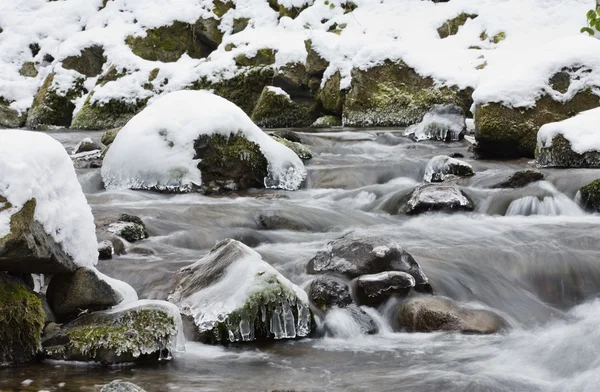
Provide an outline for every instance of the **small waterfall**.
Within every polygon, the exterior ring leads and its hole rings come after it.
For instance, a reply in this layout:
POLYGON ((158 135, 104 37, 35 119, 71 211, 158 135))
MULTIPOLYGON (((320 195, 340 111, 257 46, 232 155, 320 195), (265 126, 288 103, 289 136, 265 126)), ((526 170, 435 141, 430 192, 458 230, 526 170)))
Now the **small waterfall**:
POLYGON ((340 308, 333 308, 327 312, 324 323, 329 334, 335 338, 351 338, 364 335, 360 326, 352 316, 350 312, 340 308))
POLYGON ((562 194, 551 196, 547 196, 541 199, 534 196, 526 196, 513 201, 508 208, 505 216, 528 216, 532 215, 555 216, 565 215, 570 216, 580 216, 585 214, 577 204, 577 203, 562 194))

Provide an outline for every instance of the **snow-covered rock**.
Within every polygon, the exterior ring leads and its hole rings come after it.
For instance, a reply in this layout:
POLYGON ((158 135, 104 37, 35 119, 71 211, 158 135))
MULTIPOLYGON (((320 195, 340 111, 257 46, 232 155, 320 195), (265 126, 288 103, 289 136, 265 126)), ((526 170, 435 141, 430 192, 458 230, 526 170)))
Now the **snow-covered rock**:
POLYGON ((420 123, 408 127, 405 132, 405 136, 412 136, 416 141, 429 140, 435 140, 448 142, 462 140, 466 131, 466 121, 463 109, 455 105, 450 105, 436 105, 425 115, 420 123))
POLYGON ((414 277, 407 273, 398 271, 388 271, 380 273, 360 276, 352 281, 352 286, 359 305, 366 305, 375 307, 380 305, 392 296, 401 297, 405 297, 415 285, 415 281, 414 277))
POLYGON ((94 221, 92 214, 77 178, 72 162, 61 144, 49 136, 40 133, 12 130, 0 130, 0 269, 32 273, 62 273, 75 271, 80 266, 93 267, 98 258, 94 221))
POLYGON ((292 283, 262 259, 258 253, 238 241, 227 239, 216 245, 208 255, 189 266, 184 268, 176 275, 168 300, 177 305, 185 321, 191 322, 194 332, 193 339, 210 343, 293 338, 306 336, 311 332, 312 324, 307 295, 302 289, 292 283))
POLYGON ((418 214, 430 211, 454 212, 463 211, 474 211, 474 205, 470 198, 456 185, 452 184, 446 184, 432 183, 419 185, 412 194, 403 209, 406 214, 418 214))
POLYGON ((234 189, 262 187, 296 190, 304 179, 306 172, 302 162, 294 152, 271 138, 255 125, 243 111, 229 101, 205 91, 180 91, 166 95, 149 106, 127 123, 117 135, 105 157, 102 169, 102 176, 107 189, 152 189, 176 191, 189 191, 198 187, 220 187, 234 189))
POLYGON ((460 160, 443 155, 432 157, 428 163, 425 170, 424 181, 429 182, 443 182, 446 176, 450 175, 467 177, 475 174, 471 165, 460 160))
POLYGON ((583 112, 572 118, 560 122, 550 123, 541 127, 537 135, 537 146, 536 157, 539 165, 549 167, 600 167, 600 109, 594 109, 583 112))

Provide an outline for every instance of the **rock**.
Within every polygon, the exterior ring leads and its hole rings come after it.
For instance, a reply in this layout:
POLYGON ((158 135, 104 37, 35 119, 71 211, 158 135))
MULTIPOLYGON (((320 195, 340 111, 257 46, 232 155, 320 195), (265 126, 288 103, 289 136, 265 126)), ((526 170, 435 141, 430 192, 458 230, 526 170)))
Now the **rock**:
POLYGON ((516 172, 512 175, 505 181, 501 183, 495 185, 491 188, 521 188, 526 186, 531 183, 543 180, 545 176, 539 170, 527 169, 516 172))
POLYGON ((146 392, 145 390, 134 384, 129 382, 115 380, 108 384, 104 385, 100 392, 146 392))
POLYGON ((7 128, 16 128, 24 126, 26 120, 26 116, 21 114, 16 110, 12 109, 9 102, 0 97, 0 127, 7 128))
POLYGON ((342 308, 333 308, 326 314, 323 327, 326 333, 331 336, 336 337, 347 338, 356 337, 358 332, 371 335, 379 333, 379 328, 373 319, 363 310, 355 304, 342 308))
POLYGON ((600 212, 600 178, 584 186, 579 189, 579 193, 581 201, 584 207, 588 210, 596 212, 600 212))
POLYGON ((317 99, 320 103, 323 112, 337 116, 341 116, 346 97, 346 90, 340 90, 341 77, 340 73, 336 71, 330 78, 326 80, 323 86, 317 93, 317 99))
POLYGON ((227 239, 216 245, 209 254, 195 263, 180 270, 174 279, 168 300, 178 306, 183 317, 192 327, 194 340, 211 343, 304 337, 310 334, 312 325, 307 295, 303 290, 293 284, 262 259, 258 253, 238 241, 227 239))
POLYGON ((586 151, 580 152, 575 151, 570 141, 562 135, 558 134, 552 138, 550 142, 547 141, 538 143, 536 153, 536 161, 539 166, 546 167, 579 168, 600 168, 600 152, 596 149, 590 149, 586 151))
MULTIPOLYGON (((216 49, 222 43, 223 37, 223 32, 219 28, 220 24, 220 20, 212 17, 208 18, 199 18, 193 26, 193 33, 197 40, 201 41, 206 47, 212 51, 216 49)), ((205 52, 207 48, 203 48, 205 52)))
POLYGON ((413 215, 431 211, 447 212, 470 211, 474 211, 474 205, 470 198, 454 184, 443 184, 433 183, 419 185, 414 191, 406 204, 403 208, 404 212, 409 215, 413 215))
POLYGON ((103 47, 98 45, 93 45, 82 50, 78 56, 69 56, 62 60, 62 68, 74 70, 88 77, 94 77, 100 75, 104 64, 106 60, 103 47))
POLYGON ((112 99, 105 103, 101 103, 93 99, 93 93, 90 93, 86 99, 83 106, 78 112, 72 122, 71 128, 75 129, 94 130, 98 130, 114 128, 119 128, 123 126, 146 106, 147 99, 138 100, 133 103, 120 101, 116 99, 112 99))
POLYGON ((259 49, 254 53, 250 55, 245 54, 241 54, 235 57, 235 62, 237 66, 244 67, 249 67, 266 66, 271 65, 275 63, 275 59, 276 51, 272 49, 268 48, 262 48, 264 49, 259 49))
POLYGON ((310 104, 298 103, 293 101, 285 91, 279 88, 266 85, 252 113, 251 118, 258 126, 268 128, 304 127, 308 127, 314 120, 316 116, 313 112, 314 111, 310 104))
POLYGON ((103 148, 102 147, 90 138, 86 138, 84 139, 78 143, 74 149, 74 154, 80 154, 78 153, 88 152, 96 150, 100 150, 103 148))
POLYGON ((445 104, 453 104, 467 111, 471 104, 471 90, 460 90, 456 87, 437 87, 433 79, 421 76, 414 70, 401 61, 397 62, 386 61, 381 65, 365 70, 357 69, 352 70, 352 85, 346 96, 342 119, 345 126, 363 127, 382 126, 407 126, 421 122, 426 114, 436 105, 445 104))
POLYGON ((327 128, 332 127, 341 126, 342 124, 341 118, 334 116, 322 116, 317 119, 310 127, 313 128, 327 128))
POLYGON ((103 260, 112 259, 114 252, 113 244, 109 241, 105 240, 106 241, 101 241, 98 246, 99 260, 103 260))
POLYGON ((462 13, 452 19, 447 20, 442 26, 437 29, 439 35, 442 39, 452 35, 456 35, 460 27, 464 25, 468 20, 477 18, 479 15, 462 13))
POLYGON ((139 37, 129 36, 126 40, 127 45, 131 48, 134 54, 146 60, 152 61, 171 62, 176 62, 185 52, 191 57, 196 59, 207 57, 213 50, 201 40, 196 38, 193 31, 198 30, 199 34, 201 29, 196 29, 187 23, 176 21, 172 25, 146 30, 146 37, 139 37))
POLYGON ((357 238, 351 235, 347 235, 330 242, 309 261, 307 268, 309 274, 331 273, 341 275, 351 279, 367 274, 374 274, 387 271, 396 271, 405 272, 413 276, 417 285, 427 284, 428 280, 418 264, 411 255, 395 242, 381 237, 369 237, 357 238))
POLYGON ((311 150, 305 145, 297 142, 293 142, 283 138, 277 137, 279 136, 272 135, 273 139, 291 149, 298 157, 304 161, 307 161, 313 158, 311 150))
POLYGON ((78 97, 83 93, 83 79, 78 79, 74 80, 72 86, 65 92, 54 84, 55 73, 50 73, 36 94, 31 107, 28 112, 26 123, 27 127, 33 129, 41 129, 49 126, 70 127, 72 118, 75 107, 73 100, 78 97))
POLYGON ((116 305, 123 301, 123 296, 109 284, 98 276, 95 271, 84 267, 77 269, 73 274, 59 274, 52 277, 47 289, 46 294, 50 307, 55 315, 61 321, 72 318, 82 311, 87 310, 94 311, 107 309, 116 305))
POLYGON ((399 307, 397 314, 397 319, 399 326, 405 329, 409 332, 436 332, 440 331, 468 333, 475 334, 491 334, 496 333, 505 328, 506 324, 504 320, 499 316, 489 311, 477 309, 469 309, 459 306, 449 299, 429 296, 407 298, 399 307))
POLYGON ((342 281, 328 276, 317 276, 311 283, 308 290, 308 295, 312 304, 325 313, 330 309, 335 307, 342 308, 346 307, 354 303, 348 285, 342 281))
POLYGON ((41 347, 40 340, 45 318, 40 299, 19 279, 0 272, 0 367, 15 365, 31 362, 36 359, 41 347))
POLYGON ((313 48, 312 40, 305 40, 305 46, 307 53, 307 57, 305 63, 306 73, 313 76, 322 77, 325 71, 329 65, 329 62, 322 58, 320 54, 313 48))
POLYGON ((43 351, 46 357, 57 360, 78 361, 92 361, 104 364, 111 364, 150 360, 154 361, 168 359, 175 346, 179 316, 172 305, 163 301, 150 301, 146 300, 132 303, 126 307, 118 310, 108 310, 85 314, 70 322, 63 324, 60 328, 45 336, 42 340, 43 351))
POLYGON ((272 85, 280 88, 287 92, 291 97, 293 99, 303 98, 309 101, 314 98, 311 92, 306 85, 306 79, 307 77, 304 63, 295 63, 289 63, 276 69, 272 85))
POLYGON ((19 70, 19 74, 22 76, 26 77, 35 78, 38 74, 38 72, 33 62, 25 62, 21 67, 19 70))
POLYGON ((260 227, 265 230, 282 230, 305 231, 309 231, 308 227, 304 224, 287 216, 278 214, 276 213, 264 212, 259 215, 259 219, 260 227))
POLYGON ((99 168, 102 166, 103 152, 102 150, 97 149, 87 152, 83 152, 76 154, 70 156, 76 169, 82 169, 99 168))
MULTIPOLYGON (((475 123, 476 129, 477 151, 483 157, 534 157, 538 131, 542 125, 564 120, 575 115, 580 112, 600 106, 598 96, 593 93, 591 88, 577 93, 571 100, 564 103, 555 101, 548 95, 541 96, 533 108, 511 108, 498 103, 477 103, 475 110, 475 123)), ((550 83, 555 90, 564 90, 563 83, 550 83)), ((565 146, 558 142, 556 151, 561 151, 565 146)), ((567 89, 571 78, 567 78, 567 89)))
POLYGON ((121 237, 129 242, 136 242, 150 237, 142 220, 137 216, 126 214, 121 214, 117 222, 111 223, 108 226, 107 230, 108 232, 121 237))
MULTIPOLYGON (((13 214, 10 219, 11 232, 0 239, 0 270, 15 272, 52 274, 74 272, 78 267, 72 259, 52 237, 47 233, 42 225, 34 219, 37 204, 36 199, 31 199, 18 211, 13 214)), ((0 212, 12 206, 0 195, 0 212)))
POLYGON ((466 120, 463 109, 455 105, 447 104, 443 105, 436 105, 426 114, 420 123, 410 126, 404 133, 405 136, 412 136, 414 140, 418 141, 429 140, 434 140, 447 142, 458 141, 463 139, 467 129, 466 124, 466 120))
POLYGON ((443 182, 446 176, 451 175, 465 177, 472 176, 475 174, 471 165, 457 159, 444 155, 440 155, 432 158, 428 163, 425 170, 424 179, 425 182, 443 182))
POLYGON ((105 146, 109 146, 113 142, 116 137, 116 136, 120 130, 120 128, 115 128, 113 129, 108 130, 102 135, 101 139, 101 143, 105 145, 105 146))
POLYGON ((353 290, 357 299, 357 304, 376 307, 382 304, 392 296, 405 297, 415 285, 415 279, 408 273, 396 271, 388 271, 380 273, 360 276, 352 281, 353 290))
POLYGON ((291 142, 303 144, 303 139, 295 132, 291 130, 287 129, 282 129, 284 130, 278 130, 273 132, 272 135, 278 137, 278 138, 287 140, 291 142))

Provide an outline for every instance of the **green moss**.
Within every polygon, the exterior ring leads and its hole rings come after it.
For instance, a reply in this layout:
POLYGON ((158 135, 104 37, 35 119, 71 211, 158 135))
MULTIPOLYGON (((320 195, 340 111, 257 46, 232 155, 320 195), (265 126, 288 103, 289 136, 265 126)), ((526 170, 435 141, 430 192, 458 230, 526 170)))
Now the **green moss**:
POLYGON ((371 126, 406 126, 420 122, 425 114, 436 104, 454 104, 468 112, 472 102, 471 97, 472 89, 460 90, 455 87, 436 87, 432 78, 421 76, 414 70, 402 62, 395 62, 387 61, 383 64, 366 70, 355 69, 352 73, 352 85, 350 90, 347 94, 343 112, 343 119, 344 125, 364 127, 371 126))
POLYGON ((316 117, 314 113, 314 107, 311 103, 303 104, 294 102, 286 95, 276 93, 270 90, 267 85, 264 89, 251 115, 252 120, 259 126, 269 128, 302 127, 310 126, 316 117))
POLYGON ((580 168, 600 168, 600 152, 593 150, 582 153, 577 153, 573 150, 570 142, 560 134, 553 138, 550 147, 544 147, 537 145, 535 154, 538 166, 547 167, 580 168))
POLYGON ((147 35, 144 37, 137 37, 129 36, 126 40, 127 45, 131 48, 134 54, 146 60, 168 62, 174 62, 178 60, 182 54, 186 53, 193 58, 203 58, 210 54, 211 50, 205 47, 203 43, 195 39, 192 26, 183 22, 176 21, 171 26, 164 26, 154 29, 150 29, 146 31, 147 35))
POLYGON ((469 19, 475 19, 479 15, 473 14, 462 13, 452 19, 448 19, 442 26, 438 28, 438 33, 441 38, 445 38, 452 35, 456 35, 460 27, 464 25, 469 19))
POLYGON ((324 85, 319 91, 317 95, 317 99, 321 106, 322 111, 325 113, 341 116, 346 96, 346 91, 340 90, 341 77, 339 72, 337 72, 327 80, 324 85))
POLYGON ((213 0, 213 13, 219 17, 220 18, 224 16, 228 11, 235 8, 235 6, 231 1, 213 0))
MULTIPOLYGON (((10 219, 10 232, 0 239, 0 245, 4 245, 11 240, 20 238, 23 232, 29 229, 31 224, 33 221, 37 202, 35 198, 33 198, 26 202, 20 210, 12 215, 10 219)), ((4 198, 2 198, 5 203, 8 201, 4 198)))
POLYGON ((0 127, 9 128, 15 128, 23 126, 25 124, 26 116, 19 114, 19 112, 15 110, 10 108, 10 103, 1 97, 0 98, 0 127))
POLYGON ((504 32, 499 32, 492 38, 492 42, 497 44, 506 39, 506 33, 504 32))
POLYGON ((160 69, 159 68, 155 68, 150 72, 148 80, 150 82, 154 81, 157 77, 160 71, 160 69))
POLYGON ((205 79, 198 80, 190 87, 193 89, 200 89, 213 90, 214 93, 229 100, 241 108, 250 116, 265 86, 270 84, 274 75, 273 69, 269 67, 254 68, 238 73, 235 77, 213 83, 205 79))
POLYGON ((233 23, 233 33, 235 34, 240 32, 246 29, 251 19, 247 18, 234 18, 233 23))
POLYGON ((4 274, 0 274, 0 366, 4 364, 17 364, 33 360, 41 348, 41 335, 45 320, 45 316, 40 299, 21 281, 4 274))
POLYGON ((526 109, 522 108, 510 108, 498 103, 491 103, 477 106, 475 118, 476 132, 476 138, 478 142, 478 152, 486 156, 493 156, 514 157, 518 156, 533 157, 535 153, 537 138, 537 133, 540 127, 545 124, 564 120, 580 112, 600 106, 599 97, 588 89, 577 94, 571 101, 564 103, 556 102, 550 97, 546 95, 537 100, 535 107, 526 109))
POLYGON ((582 201, 586 209, 593 210, 600 213, 600 179, 598 179, 579 189, 582 201))
POLYGON ((272 49, 268 48, 262 48, 264 49, 259 49, 253 57, 248 57, 244 54, 241 54, 235 57, 235 61, 238 66, 262 66, 271 65, 275 63, 275 57, 276 51, 272 49))
POLYGON ((115 128, 107 131, 102 135, 101 142, 103 144, 108 147, 113 142, 121 128, 115 128))
POLYGON ((75 129, 98 130, 121 127, 125 125, 131 118, 145 107, 147 99, 139 101, 135 103, 128 103, 112 99, 106 103, 102 104, 98 102, 91 102, 93 92, 87 98, 83 106, 77 114, 74 119, 71 127, 75 129))
POLYGON ((284 145, 292 150, 301 159, 305 161, 312 159, 313 156, 312 153, 308 147, 302 144, 297 142, 293 142, 283 138, 274 135, 270 136, 276 141, 284 145))

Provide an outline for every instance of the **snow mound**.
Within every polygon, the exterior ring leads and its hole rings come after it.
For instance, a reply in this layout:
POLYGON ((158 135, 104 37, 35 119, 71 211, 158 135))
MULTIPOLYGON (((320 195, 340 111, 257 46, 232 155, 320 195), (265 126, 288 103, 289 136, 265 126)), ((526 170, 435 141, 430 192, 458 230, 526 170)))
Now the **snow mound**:
POLYGON ((201 173, 197 167, 199 160, 195 158, 194 142, 201 135, 222 135, 228 137, 233 133, 240 133, 248 140, 257 144, 268 163, 268 176, 265 180, 265 187, 292 190, 297 189, 306 176, 306 171, 302 162, 294 152, 271 138, 252 122, 250 118, 236 105, 207 91, 184 91, 169 93, 157 100, 129 121, 118 134, 107 153, 102 168, 102 177, 107 189, 150 189, 188 191, 202 184, 201 173))
POLYGON ((547 148, 552 146, 552 142, 555 137, 560 135, 570 142, 571 150, 580 154, 591 151, 600 151, 600 108, 586 111, 581 113, 576 116, 560 122, 550 123, 541 127, 538 133, 537 138, 538 146, 542 148, 547 148))
POLYGON ((51 137, 42 133, 14 130, 0 130, 0 193, 10 204, 10 208, 4 209, 8 205, 0 202, 0 238, 10 233, 10 217, 32 198, 37 199, 34 219, 42 225, 47 233, 72 257, 74 263, 80 266, 93 267, 98 258, 94 219, 76 175, 72 162, 62 145, 51 137))

